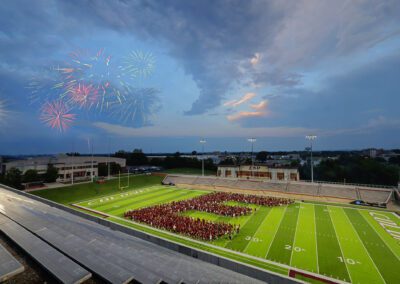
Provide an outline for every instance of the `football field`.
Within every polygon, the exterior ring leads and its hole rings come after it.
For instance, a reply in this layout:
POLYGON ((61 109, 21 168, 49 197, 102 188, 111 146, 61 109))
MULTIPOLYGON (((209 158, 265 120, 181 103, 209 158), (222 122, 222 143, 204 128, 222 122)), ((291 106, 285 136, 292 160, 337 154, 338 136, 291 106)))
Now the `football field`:
MULTIPOLYGON (((400 218, 392 212, 375 210, 367 208, 357 208, 299 202, 287 206, 273 207, 267 207, 229 202, 233 205, 249 206, 256 209, 251 215, 236 217, 228 217, 197 211, 190 211, 183 213, 192 217, 235 224, 240 224, 242 230, 231 239, 226 237, 210 242, 203 242, 202 248, 218 254, 218 248, 222 248, 220 253, 230 251, 232 255, 238 255, 238 259, 248 257, 253 260, 252 264, 264 263, 270 266, 272 271, 288 275, 290 271, 309 272, 310 275, 320 275, 346 282, 355 283, 400 283, 400 241, 395 237, 400 235, 400 218)), ((122 192, 76 203, 76 205, 95 211, 102 212, 109 216, 109 219, 124 224, 134 222, 123 219, 124 212, 149 206, 196 197, 210 192, 157 185, 122 192)), ((141 225, 146 231, 187 244, 192 245, 187 237, 179 236, 169 232, 160 233, 158 229, 149 230, 150 227, 141 225)), ((192 241, 195 245, 201 241, 192 241)), ((260 266, 264 268, 269 266, 260 266)))

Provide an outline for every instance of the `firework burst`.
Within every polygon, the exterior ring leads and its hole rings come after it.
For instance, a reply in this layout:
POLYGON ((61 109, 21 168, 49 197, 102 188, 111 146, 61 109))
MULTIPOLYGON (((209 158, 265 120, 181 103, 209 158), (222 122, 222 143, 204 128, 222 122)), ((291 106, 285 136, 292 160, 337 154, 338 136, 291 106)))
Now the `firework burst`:
POLYGON ((97 93, 100 98, 97 101, 96 108, 101 110, 106 109, 111 105, 117 103, 122 103, 123 99, 119 90, 116 86, 119 82, 119 78, 117 70, 112 63, 112 57, 104 52, 104 49, 101 49, 93 55, 86 51, 77 51, 70 54, 71 61, 68 67, 59 69, 65 75, 65 81, 74 82, 76 88, 78 84, 91 85, 93 89, 97 89, 97 93))
POLYGON ((59 101, 47 102, 43 105, 41 111, 40 120, 45 124, 53 129, 57 129, 61 132, 63 132, 69 128, 74 121, 76 117, 76 115, 72 113, 69 107, 62 101, 58 100, 59 101))
POLYGON ((0 101, 0 125, 5 125, 7 119, 9 114, 5 101, 1 100, 0 101))
POLYGON ((139 127, 149 125, 151 122, 151 120, 160 106, 158 95, 159 91, 153 88, 133 88, 125 85, 124 92, 124 100, 122 104, 113 106, 112 114, 120 119, 123 123, 132 125, 135 127, 139 127))
POLYGON ((60 67, 48 69, 42 72, 40 77, 33 77, 30 81, 27 87, 30 91, 29 97, 31 104, 42 104, 47 101, 62 99, 72 92, 76 84, 74 80, 65 79, 63 72, 60 67))
POLYGON ((123 64, 120 68, 123 75, 129 76, 133 78, 140 77, 145 78, 149 76, 153 73, 155 66, 155 59, 152 53, 148 53, 140 51, 131 51, 124 59, 123 64))
POLYGON ((91 108, 98 103, 99 99, 98 89, 92 86, 93 85, 78 84, 78 86, 73 89, 70 93, 70 101, 72 105, 76 105, 82 108, 90 109, 91 108))

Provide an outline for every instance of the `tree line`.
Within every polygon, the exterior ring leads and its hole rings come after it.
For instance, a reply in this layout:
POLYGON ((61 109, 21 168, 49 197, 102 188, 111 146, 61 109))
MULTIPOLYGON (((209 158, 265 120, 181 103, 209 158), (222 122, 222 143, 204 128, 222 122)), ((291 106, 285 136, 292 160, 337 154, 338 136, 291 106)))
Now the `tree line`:
POLYGON ((24 183, 39 182, 43 182, 48 183, 55 182, 58 176, 58 169, 51 164, 48 164, 46 172, 43 174, 39 174, 37 170, 33 169, 29 169, 24 173, 20 170, 14 167, 9 169, 4 173, 0 177, 0 183, 19 189, 22 189, 22 184, 24 183))

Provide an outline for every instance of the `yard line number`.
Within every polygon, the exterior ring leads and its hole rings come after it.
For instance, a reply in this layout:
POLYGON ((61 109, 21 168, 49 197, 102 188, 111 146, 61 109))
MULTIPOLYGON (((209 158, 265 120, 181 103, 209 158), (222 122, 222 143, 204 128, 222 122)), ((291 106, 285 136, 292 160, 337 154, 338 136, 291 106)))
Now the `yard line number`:
POLYGON ((344 258, 340 256, 336 258, 340 259, 338 260, 343 263, 344 262, 345 262, 350 265, 360 264, 362 263, 358 261, 350 258, 344 258))
POLYGON ((306 251, 305 249, 297 246, 293 247, 290 245, 285 245, 285 249, 288 250, 292 250, 292 249, 296 252, 302 252, 306 251))

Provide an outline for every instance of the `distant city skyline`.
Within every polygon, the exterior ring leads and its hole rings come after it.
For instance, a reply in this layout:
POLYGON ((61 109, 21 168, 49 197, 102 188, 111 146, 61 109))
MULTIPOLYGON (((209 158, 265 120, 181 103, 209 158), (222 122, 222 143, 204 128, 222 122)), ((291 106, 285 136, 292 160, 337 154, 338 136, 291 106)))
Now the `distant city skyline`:
POLYGON ((74 151, 88 153, 88 139, 93 142, 96 154, 141 148, 145 153, 201 151, 200 138, 206 138, 205 151, 249 151, 250 145, 246 138, 255 137, 254 151, 302 150, 309 145, 304 136, 311 134, 319 136, 313 146, 315 150, 353 150, 369 148, 400 149, 400 1, 368 1, 361 3, 353 1, 181 1, 177 0, 157 1, 55 1, 17 1, 5 0, 0 8, 0 155, 64 153, 74 151))

